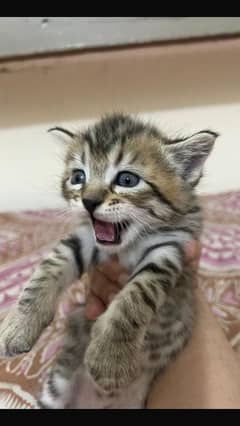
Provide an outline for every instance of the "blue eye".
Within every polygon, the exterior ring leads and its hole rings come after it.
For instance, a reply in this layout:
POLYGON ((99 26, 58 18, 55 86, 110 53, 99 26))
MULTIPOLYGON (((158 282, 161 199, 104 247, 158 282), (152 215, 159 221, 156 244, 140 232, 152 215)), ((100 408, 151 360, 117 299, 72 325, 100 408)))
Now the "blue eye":
POLYGON ((86 176, 84 171, 82 170, 75 169, 72 173, 71 184, 74 185, 84 184, 86 180, 86 176))
POLYGON ((139 176, 136 175, 130 172, 123 172, 119 173, 116 179, 115 183, 120 186, 125 187, 134 187, 138 184, 140 179, 139 176))

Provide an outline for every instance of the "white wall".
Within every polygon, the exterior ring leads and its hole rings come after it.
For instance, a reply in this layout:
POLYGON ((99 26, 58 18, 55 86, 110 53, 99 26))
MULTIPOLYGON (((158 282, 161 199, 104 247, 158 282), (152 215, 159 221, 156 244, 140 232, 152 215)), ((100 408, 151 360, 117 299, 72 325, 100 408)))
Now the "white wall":
POLYGON ((57 175, 61 174, 60 147, 53 137, 45 132, 49 126, 60 124, 75 129, 106 112, 117 110, 140 114, 152 120, 171 134, 180 131, 187 133, 204 128, 211 128, 222 133, 207 164, 206 175, 200 187, 200 192, 211 193, 240 188, 240 173, 239 169, 240 151, 240 39, 225 41, 145 48, 122 51, 88 54, 63 58, 55 58, 0 65, 0 210, 11 210, 25 208, 54 207, 61 205, 61 200, 57 193, 57 175))
POLYGON ((226 35, 235 35, 240 33, 240 17, 0 17, 0 58, 5 57, 19 56, 50 53, 55 52, 65 52, 103 47, 112 47, 124 45, 143 44, 154 42, 189 39, 202 37, 226 35))

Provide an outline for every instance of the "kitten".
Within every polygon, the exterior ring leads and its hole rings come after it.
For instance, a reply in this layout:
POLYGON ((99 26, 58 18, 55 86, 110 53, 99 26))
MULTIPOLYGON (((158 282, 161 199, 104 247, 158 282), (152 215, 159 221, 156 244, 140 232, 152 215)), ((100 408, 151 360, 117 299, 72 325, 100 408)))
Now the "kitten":
POLYGON ((86 219, 74 233, 60 242, 36 270, 17 303, 3 322, 0 331, 0 354, 10 356, 30 350, 42 331, 53 319, 58 298, 63 289, 81 276, 92 265, 107 259, 110 254, 116 253, 121 263, 130 270, 130 279, 104 312, 95 322, 86 320, 80 308, 70 316, 67 327, 66 339, 58 355, 56 363, 44 385, 39 402, 41 408, 60 408, 69 407, 77 385, 82 408, 139 408, 144 407, 149 387, 153 379, 182 349, 190 337, 194 321, 194 283, 196 279, 196 271, 193 266, 184 264, 184 245, 193 238, 199 239, 202 226, 201 211, 193 192, 201 177, 204 163, 212 149, 217 134, 210 131, 201 131, 187 138, 170 140, 156 128, 129 116, 115 114, 105 117, 85 131, 76 135, 61 128, 55 128, 68 134, 70 141, 66 157, 66 166, 62 181, 62 195, 74 207, 86 212, 86 219), (83 400, 90 388, 93 400, 83 400))

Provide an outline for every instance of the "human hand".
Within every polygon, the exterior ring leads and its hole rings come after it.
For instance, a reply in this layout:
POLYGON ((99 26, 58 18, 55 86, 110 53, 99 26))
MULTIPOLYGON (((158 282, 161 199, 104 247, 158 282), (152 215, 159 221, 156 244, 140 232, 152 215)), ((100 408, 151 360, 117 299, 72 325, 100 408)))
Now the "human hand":
MULTIPOLYGON (((99 315, 103 313, 109 304, 127 281, 128 279, 128 272, 118 261, 117 257, 113 257, 106 262, 95 266, 91 271, 86 281, 87 297, 85 311, 86 317, 90 320, 95 320, 99 315)), ((198 263, 200 258, 201 248, 200 243, 194 240, 193 240, 185 246, 185 263, 198 263)))

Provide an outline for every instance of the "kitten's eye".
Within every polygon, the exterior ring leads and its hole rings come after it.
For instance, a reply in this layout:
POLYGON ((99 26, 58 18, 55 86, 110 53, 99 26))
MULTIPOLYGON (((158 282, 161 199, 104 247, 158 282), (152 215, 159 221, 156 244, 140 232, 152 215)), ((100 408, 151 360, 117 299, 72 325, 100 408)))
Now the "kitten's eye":
POLYGON ((86 180, 86 176, 84 171, 83 170, 75 169, 72 174, 71 183, 73 185, 84 184, 86 180))
POLYGON ((136 186, 139 183, 140 177, 130 172, 122 172, 120 173, 119 173, 116 179, 115 183, 120 186, 125 187, 132 187, 136 186))

